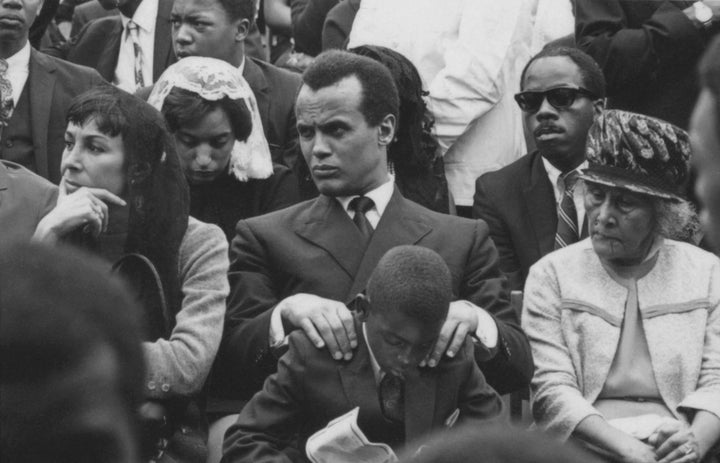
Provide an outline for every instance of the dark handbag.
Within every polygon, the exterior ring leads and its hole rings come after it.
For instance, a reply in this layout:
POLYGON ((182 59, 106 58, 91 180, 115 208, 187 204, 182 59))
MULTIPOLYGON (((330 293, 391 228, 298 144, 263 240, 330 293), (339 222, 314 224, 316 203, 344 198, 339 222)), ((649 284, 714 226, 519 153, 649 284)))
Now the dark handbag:
MULTIPOLYGON (((181 462, 204 463, 207 455, 207 424, 204 413, 204 402, 201 396, 177 397, 162 400, 154 399, 147 400, 140 409, 144 454, 148 460, 160 462, 181 462)), ((161 278, 153 263, 142 254, 132 253, 121 257, 113 266, 112 271, 123 278, 133 291, 143 312, 147 331, 144 340, 151 342, 161 338, 168 339, 174 326, 174 317, 167 304, 161 278)))

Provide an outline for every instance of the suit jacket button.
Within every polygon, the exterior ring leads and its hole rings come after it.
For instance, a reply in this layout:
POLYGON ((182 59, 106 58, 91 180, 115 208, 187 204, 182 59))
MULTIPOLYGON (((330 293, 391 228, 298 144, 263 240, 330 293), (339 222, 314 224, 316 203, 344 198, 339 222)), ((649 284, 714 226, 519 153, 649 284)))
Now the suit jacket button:
POLYGON ((153 381, 149 381, 147 385, 147 388, 152 391, 156 389, 156 383, 153 381))
POLYGON ((164 383, 163 385, 162 383, 161 390, 164 392, 168 392, 170 389, 170 385, 166 383, 164 383))
POLYGON ((12 148, 13 146, 13 141, 11 140, 6 140, 5 142, 5 146, 8 148, 12 148))

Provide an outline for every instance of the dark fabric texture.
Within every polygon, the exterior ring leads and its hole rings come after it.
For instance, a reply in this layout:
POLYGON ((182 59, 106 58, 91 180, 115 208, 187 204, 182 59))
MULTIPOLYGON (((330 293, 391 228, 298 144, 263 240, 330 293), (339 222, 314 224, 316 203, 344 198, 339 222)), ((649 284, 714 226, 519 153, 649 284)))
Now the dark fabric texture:
POLYGON ((400 451, 403 433, 407 443, 415 442, 432 431, 447 427, 446 421, 459 410, 458 424, 479 425, 498 415, 501 405, 497 393, 488 386, 472 359, 472 344, 468 341, 455 358, 444 360, 434 369, 420 369, 405 381, 403 430, 383 417, 368 349, 363 336, 359 336, 355 356, 348 362, 335 361, 326 349, 317 349, 301 331, 290 335, 289 352, 280 359, 277 374, 268 378, 261 392, 252 399, 242 411, 237 423, 228 430, 224 446, 225 453, 222 461, 226 463, 283 461, 305 461, 305 442, 311 434, 326 426, 329 421, 359 406, 358 425, 371 441, 388 443, 400 451))
POLYGON ((360 0, 342 0, 330 10, 326 16, 322 32, 322 50, 335 49, 346 49, 353 23, 360 5, 360 0))
POLYGON ((328 13, 338 2, 338 0, 290 0, 293 37, 295 41, 295 51, 304 53, 311 56, 317 56, 322 50, 322 32, 325 19, 328 13))
POLYGON ((28 241, 33 234, 40 220, 51 210, 55 207, 57 195, 57 187, 48 181, 17 164, 6 161, 0 161, 0 236, 3 242, 10 242, 16 239, 19 240, 28 241))
POLYGON ((286 167, 275 163, 273 175, 267 179, 252 179, 246 182, 241 182, 229 174, 225 174, 211 183, 204 185, 190 185, 190 214, 201 221, 218 225, 224 232, 229 242, 234 237, 236 224, 240 220, 268 213, 294 204, 300 201, 296 176, 286 167))
POLYGON ((472 216, 483 220, 488 224, 490 236, 499 252, 499 267, 507 276, 512 290, 522 290, 530 267, 543 256, 554 250, 554 239, 558 222, 554 192, 539 152, 536 151, 522 157, 500 170, 484 174, 476 180, 476 186, 472 216))
POLYGON ((603 69, 608 85, 609 106, 650 115, 668 121, 683 128, 688 128, 690 117, 698 92, 696 65, 710 38, 720 33, 720 25, 715 25, 708 31, 698 29, 687 17, 682 10, 692 5, 693 1, 619 0, 575 0, 576 45, 595 59, 603 69))
POLYGON ((451 270, 454 297, 471 301, 489 312, 496 320, 499 332, 498 351, 492 358, 485 348, 478 344, 476 354, 478 362, 490 385, 502 393, 527 387, 533 368, 527 340, 519 328, 515 313, 510 305, 506 280, 498 268, 498 254, 490 239, 486 223, 436 213, 406 199, 395 191, 367 246, 362 244, 360 232, 336 199, 324 196, 273 213, 239 222, 230 252, 230 293, 223 340, 216 363, 217 385, 228 396, 240 399, 252 396, 276 367, 276 358, 269 349, 269 328, 272 309, 281 300, 296 293, 308 293, 345 303, 364 289, 372 270, 387 250, 402 244, 415 244, 435 250, 443 257, 451 270))

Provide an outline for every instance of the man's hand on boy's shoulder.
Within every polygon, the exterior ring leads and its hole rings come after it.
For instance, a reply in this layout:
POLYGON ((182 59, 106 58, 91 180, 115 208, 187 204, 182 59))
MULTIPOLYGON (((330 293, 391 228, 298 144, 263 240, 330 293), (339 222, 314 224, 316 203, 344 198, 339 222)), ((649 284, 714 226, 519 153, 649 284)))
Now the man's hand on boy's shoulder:
POLYGON ((485 310, 466 300, 460 300, 451 302, 447 316, 433 350, 425 363, 431 367, 435 367, 440 361, 444 354, 451 358, 455 356, 464 343, 468 335, 474 336, 489 353, 495 352, 498 338, 498 331, 494 319, 485 310))

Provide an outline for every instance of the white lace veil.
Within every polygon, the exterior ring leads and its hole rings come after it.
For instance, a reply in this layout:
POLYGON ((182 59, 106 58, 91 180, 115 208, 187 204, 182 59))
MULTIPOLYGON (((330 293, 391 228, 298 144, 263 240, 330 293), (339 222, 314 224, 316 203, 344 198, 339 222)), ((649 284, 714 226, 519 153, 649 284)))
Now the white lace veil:
POLYGON ((156 82, 147 102, 160 111, 168 94, 175 87, 187 90, 196 94, 205 100, 216 101, 226 97, 244 100, 252 116, 252 130, 246 142, 236 140, 232 150, 229 168, 238 180, 245 181, 252 178, 257 179, 268 178, 273 172, 271 156, 263 128, 254 94, 238 68, 218 59, 203 57, 186 57, 167 68, 156 82))

